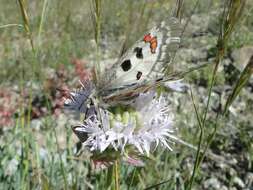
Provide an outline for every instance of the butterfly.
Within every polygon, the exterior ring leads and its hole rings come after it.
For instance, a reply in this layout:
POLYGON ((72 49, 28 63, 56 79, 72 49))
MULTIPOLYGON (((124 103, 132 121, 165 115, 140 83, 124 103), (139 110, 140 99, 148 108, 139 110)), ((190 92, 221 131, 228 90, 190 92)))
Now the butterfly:
POLYGON ((81 142, 85 142, 88 138, 86 126, 93 126, 99 123, 103 126, 103 119, 108 107, 113 107, 117 105, 133 105, 138 96, 165 83, 167 81, 175 81, 182 78, 186 73, 191 71, 191 69, 186 69, 182 72, 176 72, 173 68, 173 61, 180 44, 182 32, 182 28, 178 19, 171 17, 154 27, 149 31, 142 35, 139 40, 120 57, 112 66, 104 70, 97 78, 96 76, 95 84, 88 82, 87 84, 83 84, 83 89, 72 94, 72 99, 65 104, 70 110, 72 108, 81 112, 85 113, 84 124, 72 126, 72 129, 81 142))
MULTIPOLYGON (((110 105, 121 104, 126 104, 142 93, 160 84, 165 80, 166 72, 172 68, 173 59, 178 48, 179 48, 181 32, 182 28, 177 18, 171 17, 154 27, 148 32, 143 35, 131 48, 124 53, 112 67, 104 71, 98 82, 96 96, 99 97, 102 102, 110 105)), ((168 80, 168 76, 166 80, 168 80)))
POLYGON ((182 34, 182 27, 178 19, 173 17, 171 17, 152 28, 149 32, 148 32, 141 36, 139 40, 130 48, 109 68, 104 70, 94 85, 89 84, 83 85, 83 90, 76 92, 71 101, 66 103, 65 106, 70 109, 72 108, 81 112, 91 112, 86 108, 91 106, 93 111, 100 107, 112 107, 119 104, 128 105, 132 104, 139 95, 164 84, 168 81, 175 81, 183 78, 185 74, 186 74, 203 66, 202 65, 194 68, 188 68, 183 71, 175 71, 173 62, 176 52, 179 48, 182 34))

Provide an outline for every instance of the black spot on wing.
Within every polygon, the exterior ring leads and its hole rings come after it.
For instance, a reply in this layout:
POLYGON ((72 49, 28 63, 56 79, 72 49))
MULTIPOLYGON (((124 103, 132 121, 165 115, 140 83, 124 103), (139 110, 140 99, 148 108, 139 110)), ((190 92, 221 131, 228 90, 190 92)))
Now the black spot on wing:
POLYGON ((138 71, 137 75, 136 76, 137 80, 139 80, 141 78, 142 74, 142 72, 138 71))
POLYGON ((121 68, 124 70, 122 71, 127 71, 131 69, 131 62, 128 58, 127 60, 123 61, 121 65, 121 68))
POLYGON ((135 53, 136 51, 136 57, 140 59, 144 59, 143 58, 142 48, 138 47, 137 46, 134 50, 135 53))

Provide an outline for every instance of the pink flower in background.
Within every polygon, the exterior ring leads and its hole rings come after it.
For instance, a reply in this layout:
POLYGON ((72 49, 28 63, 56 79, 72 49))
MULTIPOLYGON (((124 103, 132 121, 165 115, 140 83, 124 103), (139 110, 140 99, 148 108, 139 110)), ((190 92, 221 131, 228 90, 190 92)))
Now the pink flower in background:
POLYGON ((7 89, 2 89, 4 88, 0 89, 0 126, 4 127, 5 126, 10 126, 14 124, 13 115, 15 113, 16 107, 17 105, 14 104, 18 103, 13 99, 14 97, 11 92, 7 89))
POLYGON ((72 65, 73 63, 75 67, 75 72, 78 77, 79 77, 80 81, 84 82, 85 81, 89 80, 91 78, 91 74, 90 70, 86 68, 86 66, 87 64, 81 60, 77 59, 73 59, 72 61, 72 65))

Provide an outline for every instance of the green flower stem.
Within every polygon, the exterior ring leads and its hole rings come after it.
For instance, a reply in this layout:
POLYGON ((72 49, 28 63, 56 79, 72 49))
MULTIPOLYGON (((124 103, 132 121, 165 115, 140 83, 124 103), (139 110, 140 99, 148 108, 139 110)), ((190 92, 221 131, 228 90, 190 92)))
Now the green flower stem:
POLYGON ((115 190, 120 190, 119 181, 119 163, 118 159, 115 160, 114 169, 114 176, 115 186, 115 190))

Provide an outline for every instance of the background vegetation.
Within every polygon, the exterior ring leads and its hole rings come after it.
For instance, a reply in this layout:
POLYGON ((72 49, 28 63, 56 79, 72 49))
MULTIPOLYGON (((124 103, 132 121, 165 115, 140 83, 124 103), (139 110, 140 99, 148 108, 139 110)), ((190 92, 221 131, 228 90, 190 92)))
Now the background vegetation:
POLYGON ((78 86, 78 79, 87 77, 89 69, 97 60, 95 39, 99 39, 101 64, 112 64, 120 54, 121 50, 127 48, 151 26, 167 17, 174 15, 179 11, 183 26, 186 26, 181 46, 175 58, 175 65, 179 70, 205 63, 211 63, 208 67, 187 75, 185 82, 190 86, 186 93, 169 92, 168 100, 175 115, 176 135, 188 143, 176 143, 172 152, 161 149, 157 150, 144 167, 137 168, 126 165, 120 166, 120 189, 144 189, 153 186, 158 189, 186 189, 192 184, 192 189, 253 189, 253 123, 252 119, 253 109, 253 83, 251 75, 253 65, 248 64, 253 52, 253 4, 250 0, 240 9, 244 1, 229 1, 207 0, 199 1, 145 0, 135 1, 131 0, 123 1, 113 0, 101 2, 100 29, 94 26, 98 20, 92 17, 96 11, 95 2, 77 0, 73 1, 65 0, 50 1, 46 0, 30 1, 21 0, 17 1, 0 0, 0 149, 0 189, 104 189, 110 186, 110 177, 107 170, 99 171, 92 170, 88 151, 77 157, 77 140, 71 130, 71 116, 62 109, 64 93, 56 89, 72 89, 78 86), (197 145, 203 150, 208 146, 205 159, 202 151, 198 151, 203 162, 198 170, 197 145), (228 98, 232 104, 226 113, 222 115, 228 98), (195 182, 190 180, 195 167, 195 182), (240 92, 240 96, 234 98, 240 92))

